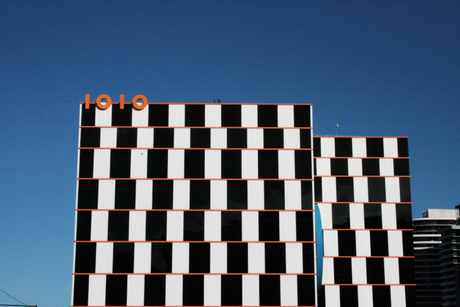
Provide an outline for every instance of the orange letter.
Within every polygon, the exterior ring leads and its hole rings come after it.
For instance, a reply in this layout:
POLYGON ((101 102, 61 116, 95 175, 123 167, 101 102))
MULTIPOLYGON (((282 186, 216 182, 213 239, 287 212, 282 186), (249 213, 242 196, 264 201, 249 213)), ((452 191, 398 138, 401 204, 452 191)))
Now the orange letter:
POLYGON ((86 94, 85 99, 85 109, 89 109, 90 107, 90 95, 88 94, 86 94))
POLYGON ((138 110, 140 110, 144 109, 147 105, 148 103, 147 98, 143 95, 138 95, 134 97, 132 103, 134 108, 138 110), (143 101, 142 105, 138 105, 137 102, 139 99, 143 100, 143 101))
POLYGON ((104 110, 110 107, 112 103, 111 97, 103 94, 98 97, 96 102, 98 107, 103 110, 104 110), (106 99, 107 101, 108 102, 104 105, 101 103, 102 99, 106 99))
POLYGON ((124 99, 125 97, 124 95, 120 95, 120 109, 124 109, 124 105, 125 103, 124 99))

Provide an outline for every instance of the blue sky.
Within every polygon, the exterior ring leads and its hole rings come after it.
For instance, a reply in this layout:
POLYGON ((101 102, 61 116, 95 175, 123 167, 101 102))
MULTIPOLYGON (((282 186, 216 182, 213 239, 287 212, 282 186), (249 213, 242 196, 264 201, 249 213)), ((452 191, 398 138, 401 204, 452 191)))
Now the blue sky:
MULTIPOLYGON (((137 94, 143 94, 152 102, 211 102, 218 97, 225 103, 235 102, 270 103, 313 103, 314 133, 318 135, 335 135, 335 124, 339 124, 338 135, 379 136, 409 136, 412 194, 414 218, 428 208, 451 208, 460 203, 460 155, 460 1, 450 1, 185 1, 0 1, 0 155, 2 159, 0 168, 0 288, 28 304, 51 307, 70 306, 74 221, 79 103, 89 94, 94 99, 101 94, 109 94, 116 102, 121 93, 129 100, 137 94)), ((16 302, 0 292, 0 304, 16 302)))

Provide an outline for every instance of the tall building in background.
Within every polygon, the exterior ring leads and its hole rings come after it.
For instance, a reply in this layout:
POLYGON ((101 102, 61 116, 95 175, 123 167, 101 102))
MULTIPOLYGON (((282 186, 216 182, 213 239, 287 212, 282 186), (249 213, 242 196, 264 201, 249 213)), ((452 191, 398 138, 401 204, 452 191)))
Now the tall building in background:
POLYGON ((139 110, 131 105, 114 103, 109 107, 99 108, 93 103, 81 104, 76 219, 75 252, 72 306, 319 306, 413 306, 413 264, 407 138, 315 138, 313 148, 311 104, 149 104, 139 110), (318 245, 315 234, 315 197, 321 213, 316 233, 323 243, 318 245))

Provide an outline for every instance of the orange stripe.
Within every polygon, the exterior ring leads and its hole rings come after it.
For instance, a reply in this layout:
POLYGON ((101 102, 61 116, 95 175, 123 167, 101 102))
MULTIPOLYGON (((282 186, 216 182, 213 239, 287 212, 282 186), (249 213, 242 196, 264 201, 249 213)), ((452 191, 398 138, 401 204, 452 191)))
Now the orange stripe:
MULTIPOLYGON (((294 103, 279 104, 275 103, 222 103, 200 102, 194 103, 188 102, 148 102, 148 105, 166 104, 169 105, 242 105, 240 106, 247 105, 278 105, 297 105, 308 106, 312 106, 312 104, 294 103)), ((124 102, 125 105, 130 104, 132 104, 132 102, 124 102)), ((112 102, 112 104, 119 104, 119 102, 112 102)), ((94 102, 89 102, 89 104, 97 104, 94 102)), ((85 102, 80 102, 80 104, 85 104, 85 102)))

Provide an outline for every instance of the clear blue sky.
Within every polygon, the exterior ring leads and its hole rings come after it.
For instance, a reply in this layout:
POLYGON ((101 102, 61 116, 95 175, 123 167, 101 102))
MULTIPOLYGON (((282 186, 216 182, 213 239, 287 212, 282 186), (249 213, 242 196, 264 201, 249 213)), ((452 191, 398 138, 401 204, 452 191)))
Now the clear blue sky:
MULTIPOLYGON (((427 208, 451 208, 460 203, 460 141, 460 1, 199 1, 0 1, 0 244, 0 288, 28 304, 50 307, 70 306, 73 243, 79 104, 88 93, 94 98, 101 94, 109 94, 116 102, 121 93, 129 100, 136 94, 144 94, 151 102, 212 102, 215 97, 227 102, 278 103, 313 103, 315 135, 335 135, 335 124, 339 124, 339 135, 379 136, 408 136, 410 147, 412 194, 414 218, 427 208)), ((16 303, 1 292, 0 303, 16 303)))

